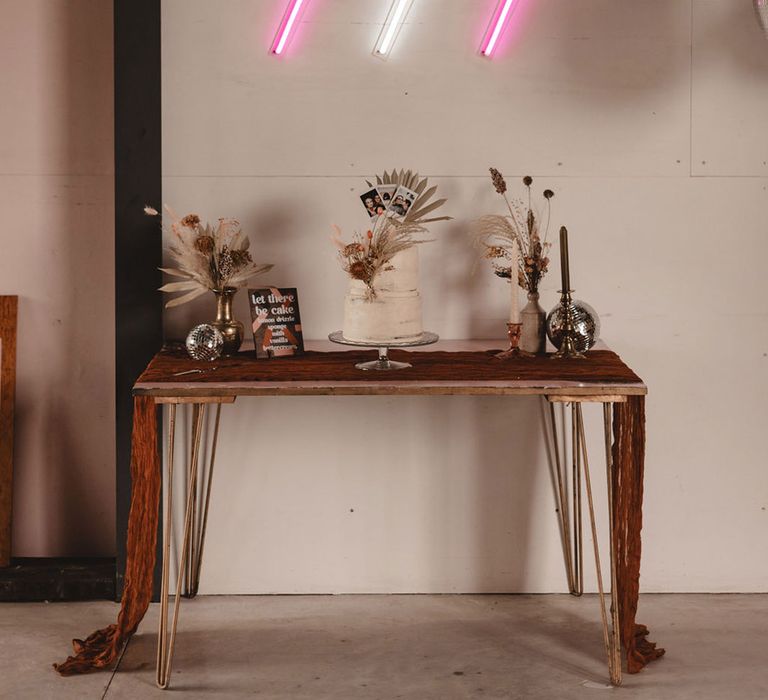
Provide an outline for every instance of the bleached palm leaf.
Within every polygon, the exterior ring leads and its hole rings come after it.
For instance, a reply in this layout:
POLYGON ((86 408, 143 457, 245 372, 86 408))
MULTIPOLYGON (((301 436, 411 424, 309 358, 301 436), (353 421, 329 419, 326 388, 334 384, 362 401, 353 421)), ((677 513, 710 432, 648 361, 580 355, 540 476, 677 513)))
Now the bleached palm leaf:
POLYGON ((167 308, 172 308, 188 302, 208 292, 209 290, 205 288, 199 288, 181 296, 175 298, 167 302, 165 306, 167 308))
POLYGON ((188 278, 188 274, 177 269, 173 268, 162 268, 157 268, 172 277, 188 278))
POLYGON ((200 283, 194 280, 187 280, 189 281, 168 283, 160 287, 158 291, 170 292, 185 291, 200 288, 200 283))
POLYGON ((448 221, 454 219, 450 216, 441 216, 439 217, 433 217, 429 218, 419 219, 419 223, 422 224, 432 223, 440 221, 448 221))
POLYGON ((427 214, 442 206, 447 200, 443 198, 435 201, 415 211, 411 210, 406 218, 415 221, 421 220, 427 214))
POLYGON ((417 209, 424 205, 437 191, 437 186, 433 186, 427 190, 416 199, 413 204, 411 208, 413 209, 417 209))
POLYGON ((258 274, 261 274, 270 270, 274 267, 272 264, 263 264, 251 263, 250 265, 232 275, 228 281, 228 286, 238 287, 243 285, 252 277, 258 274))
POLYGON ((408 212, 401 223, 409 223, 418 224, 429 222, 448 220, 452 217, 431 217, 427 219, 426 215, 434 211, 445 203, 445 198, 430 202, 437 191, 437 186, 428 187, 428 178, 421 178, 416 170, 394 169, 390 171, 385 171, 381 177, 377 176, 377 182, 387 185, 392 185, 396 188, 400 186, 406 187, 416 193, 416 197, 408 212))

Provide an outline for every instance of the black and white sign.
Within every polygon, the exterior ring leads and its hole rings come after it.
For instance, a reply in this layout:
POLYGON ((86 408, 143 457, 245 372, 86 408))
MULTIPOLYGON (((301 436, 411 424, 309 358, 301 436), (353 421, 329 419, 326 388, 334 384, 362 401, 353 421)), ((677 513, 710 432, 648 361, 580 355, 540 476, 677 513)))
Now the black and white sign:
POLYGON ((297 292, 297 288, 283 288, 269 287, 260 289, 248 289, 248 295, 250 304, 255 346, 257 357, 263 358, 295 355, 303 353, 304 347, 297 292))

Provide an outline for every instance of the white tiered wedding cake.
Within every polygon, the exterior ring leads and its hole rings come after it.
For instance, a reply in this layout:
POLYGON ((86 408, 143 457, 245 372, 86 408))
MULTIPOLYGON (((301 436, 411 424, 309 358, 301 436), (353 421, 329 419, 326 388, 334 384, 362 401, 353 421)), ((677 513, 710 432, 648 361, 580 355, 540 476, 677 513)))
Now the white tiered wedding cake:
MULTIPOLYGON (((369 189, 359 196, 369 218, 369 229, 364 232, 356 232, 351 242, 345 242, 337 225, 332 240, 338 249, 341 265, 350 278, 344 305, 344 320, 340 339, 363 345, 386 347, 391 345, 421 343, 427 336, 437 338, 423 332, 421 300, 419 292, 419 244, 426 242, 423 237, 427 232, 426 223, 450 219, 444 216, 428 216, 445 203, 445 199, 432 200, 438 187, 429 187, 428 180, 411 171, 393 170, 376 176, 376 182, 365 181, 369 189)), ((377 369, 391 369, 391 362, 377 369)))
POLYGON ((362 280, 350 279, 348 292, 345 298, 343 333, 345 339, 358 342, 384 343, 391 342, 406 342, 418 339, 423 334, 421 300, 418 289, 419 275, 419 263, 418 246, 415 245, 394 255, 384 269, 374 278, 373 285, 375 295, 371 299, 370 290, 362 280))

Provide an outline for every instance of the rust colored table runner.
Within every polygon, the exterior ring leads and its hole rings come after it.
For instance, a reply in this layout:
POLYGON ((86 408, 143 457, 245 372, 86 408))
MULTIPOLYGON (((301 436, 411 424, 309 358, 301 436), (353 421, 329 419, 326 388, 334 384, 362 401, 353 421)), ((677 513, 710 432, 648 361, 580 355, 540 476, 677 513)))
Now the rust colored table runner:
POLYGON ((455 352, 389 350, 390 359, 410 362, 414 366, 406 371, 380 372, 361 371, 355 368, 355 363, 371 359, 376 354, 368 351, 307 352, 301 356, 280 358, 272 360, 255 360, 252 352, 242 352, 234 357, 220 359, 210 363, 193 360, 181 348, 169 347, 156 355, 136 382, 135 393, 172 394, 174 387, 184 387, 178 395, 195 395, 193 384, 218 395, 223 390, 240 395, 244 384, 314 382, 329 385, 340 382, 354 382, 360 384, 384 384, 411 385, 423 382, 444 382, 457 390, 471 382, 486 382, 490 388, 501 382, 533 382, 537 386, 557 386, 565 382, 587 383, 593 392, 595 384, 636 387, 634 393, 645 393, 646 389, 640 378, 610 350, 592 350, 583 360, 553 361, 549 355, 500 361, 494 356, 499 350, 455 352))
POLYGON ((645 430, 645 386, 637 375, 609 350, 591 350, 583 360, 552 360, 550 356, 498 360, 490 349, 459 352, 390 350, 391 359, 409 361, 414 367, 394 372, 362 372, 353 364, 371 358, 371 351, 308 352, 298 357, 256 361, 254 352, 243 352, 208 364, 190 359, 180 347, 169 347, 157 354, 135 384, 131 466, 132 494, 128 526, 126 574, 121 609, 116 623, 97 631, 84 640, 73 640, 75 655, 55 667, 64 676, 111 666, 139 625, 150 603, 154 571, 161 473, 157 429, 157 399, 299 394, 467 394, 612 395, 626 396, 626 401, 614 402, 613 429, 614 545, 617 557, 617 599, 619 603, 621 639, 630 673, 635 673, 665 652, 647 639, 648 629, 635 621, 639 593, 645 430))

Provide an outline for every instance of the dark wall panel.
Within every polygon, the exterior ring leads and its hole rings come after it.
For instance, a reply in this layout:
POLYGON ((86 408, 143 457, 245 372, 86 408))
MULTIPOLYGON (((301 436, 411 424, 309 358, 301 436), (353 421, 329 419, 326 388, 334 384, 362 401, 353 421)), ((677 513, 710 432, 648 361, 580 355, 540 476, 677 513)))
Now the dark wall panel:
POLYGON ((117 525, 117 596, 121 596, 125 566, 125 539, 130 498, 130 447, 132 412, 131 386, 162 342, 162 304, 159 291, 162 242, 156 219, 148 217, 142 211, 146 202, 158 207, 162 201, 161 180, 161 61, 160 0, 114 0, 115 132, 115 251, 116 317, 117 525))

